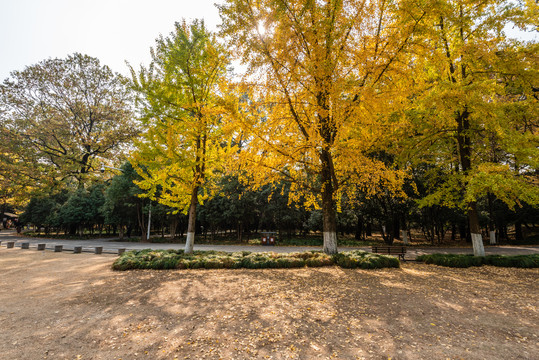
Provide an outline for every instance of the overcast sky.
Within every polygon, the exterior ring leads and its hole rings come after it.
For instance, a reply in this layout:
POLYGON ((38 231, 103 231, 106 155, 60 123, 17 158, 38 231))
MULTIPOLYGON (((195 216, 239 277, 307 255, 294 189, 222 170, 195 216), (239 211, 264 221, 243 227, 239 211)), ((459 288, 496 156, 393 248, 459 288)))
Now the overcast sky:
POLYGON ((149 51, 159 34, 168 35, 173 29, 175 22, 185 18, 189 20, 196 18, 203 18, 208 28, 214 30, 220 21, 217 8, 213 4, 222 0, 54 0, 0 0, 0 83, 14 70, 19 70, 48 58, 64 58, 68 55, 77 52, 95 57, 115 71, 128 75, 128 70, 125 61, 137 68, 140 63, 148 64, 150 59, 149 51))
POLYGON ((95 57, 115 71, 129 76, 126 60, 137 69, 140 63, 147 65, 150 59, 149 50, 160 34, 167 35, 173 30, 174 23, 184 18, 190 20, 203 17, 209 29, 216 30, 220 19, 214 3, 220 3, 224 0, 30 0, 0 0, 0 83, 14 70, 19 70, 48 58, 64 58, 68 55, 77 52, 95 57))

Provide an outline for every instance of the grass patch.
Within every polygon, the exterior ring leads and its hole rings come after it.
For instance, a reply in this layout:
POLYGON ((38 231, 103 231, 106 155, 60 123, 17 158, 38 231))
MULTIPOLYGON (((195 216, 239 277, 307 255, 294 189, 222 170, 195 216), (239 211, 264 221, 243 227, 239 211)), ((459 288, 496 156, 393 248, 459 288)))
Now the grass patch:
POLYGON ((337 265, 346 268, 359 268, 368 269, 401 266, 397 258, 359 251, 350 251, 331 256, 319 251, 315 251, 288 253, 275 253, 271 252, 257 253, 246 251, 230 253, 215 251, 195 251, 191 254, 185 254, 183 250, 156 250, 146 249, 144 250, 124 252, 113 264, 113 270, 148 269, 160 270, 165 269, 217 269, 226 268, 230 269, 241 268, 257 269, 266 268, 286 268, 317 267, 337 265))
POLYGON ((506 256, 507 255, 490 255, 482 257, 477 257, 470 254, 429 254, 417 256, 416 260, 424 262, 427 264, 432 264, 449 267, 464 268, 475 266, 489 265, 493 266, 502 267, 529 268, 539 268, 539 254, 506 256))

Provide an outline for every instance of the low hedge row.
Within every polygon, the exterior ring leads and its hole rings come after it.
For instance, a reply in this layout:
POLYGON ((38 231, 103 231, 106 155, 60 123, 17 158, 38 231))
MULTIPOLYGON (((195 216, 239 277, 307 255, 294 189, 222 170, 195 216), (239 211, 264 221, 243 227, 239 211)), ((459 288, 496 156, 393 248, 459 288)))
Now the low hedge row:
POLYGON ((374 254, 359 250, 351 251, 339 253, 333 256, 335 264, 345 268, 359 268, 366 269, 400 267, 400 263, 397 257, 374 254))
POLYGON ((465 268, 473 266, 477 266, 488 265, 500 267, 531 268, 539 268, 539 254, 527 255, 517 255, 513 256, 499 255, 490 255, 482 257, 476 256, 469 254, 429 254, 427 255, 421 255, 416 258, 417 261, 421 261, 427 264, 432 264, 449 267, 461 268, 465 268))
POLYGON ((336 265, 346 268, 358 268, 369 269, 391 267, 399 267, 400 263, 397 258, 359 251, 343 252, 332 256, 319 251, 300 252, 280 254, 271 252, 261 253, 253 253, 246 251, 232 253, 213 251, 195 251, 191 254, 185 254, 183 250, 156 250, 147 249, 143 250, 126 252, 113 263, 113 269, 118 270, 143 269, 193 269, 204 268, 208 269, 231 268, 248 268, 252 269, 269 268, 281 268, 318 267, 336 265))

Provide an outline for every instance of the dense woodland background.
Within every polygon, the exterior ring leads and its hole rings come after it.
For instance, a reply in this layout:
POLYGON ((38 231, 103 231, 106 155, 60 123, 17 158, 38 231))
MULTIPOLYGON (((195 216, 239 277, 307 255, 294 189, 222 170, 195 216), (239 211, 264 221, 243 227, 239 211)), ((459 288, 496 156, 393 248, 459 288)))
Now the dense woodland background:
POLYGON ((323 245, 326 252, 335 253, 338 245, 382 240, 390 244, 406 234, 411 241, 433 244, 471 242, 478 233, 486 239, 496 230, 497 242, 537 243, 539 215, 539 44, 506 37, 507 25, 537 33, 538 4, 533 1, 384 1, 230 0, 219 7, 223 23, 219 34, 209 32, 202 21, 178 22, 170 36, 157 38, 150 67, 131 68, 131 78, 124 78, 88 55, 74 54, 64 59, 49 59, 10 74, 0 87, 0 213, 20 213, 20 225, 30 225, 47 234, 88 235, 118 234, 121 238, 146 238, 149 214, 154 241, 179 239, 192 248, 195 232, 199 241, 246 241, 259 238, 260 231, 276 231, 282 243, 323 245), (247 70, 239 75, 231 69, 232 62, 241 60, 247 70))

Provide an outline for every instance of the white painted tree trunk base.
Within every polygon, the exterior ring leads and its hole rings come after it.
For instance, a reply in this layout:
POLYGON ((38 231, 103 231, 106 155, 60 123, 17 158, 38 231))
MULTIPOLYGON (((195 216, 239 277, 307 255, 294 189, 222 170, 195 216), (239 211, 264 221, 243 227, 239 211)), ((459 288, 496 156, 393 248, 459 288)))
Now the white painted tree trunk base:
POLYGON ((472 241, 473 246, 474 256, 485 256, 485 252, 481 234, 472 233, 471 235, 472 241))
POLYGON ((329 254, 335 254, 338 252, 337 245, 337 236, 336 232, 323 232, 323 242, 324 246, 323 249, 324 253, 329 254))
POLYGON ((407 231, 405 230, 401 230, 401 234, 402 240, 404 244, 404 245, 408 245, 409 244, 408 240, 407 231))
POLYGON ((186 240, 184 253, 189 254, 193 252, 195 235, 195 232, 189 232, 188 231, 186 240))
POLYGON ((491 245, 495 245, 496 243, 496 231, 490 231, 489 233, 490 239, 490 243, 491 245))

